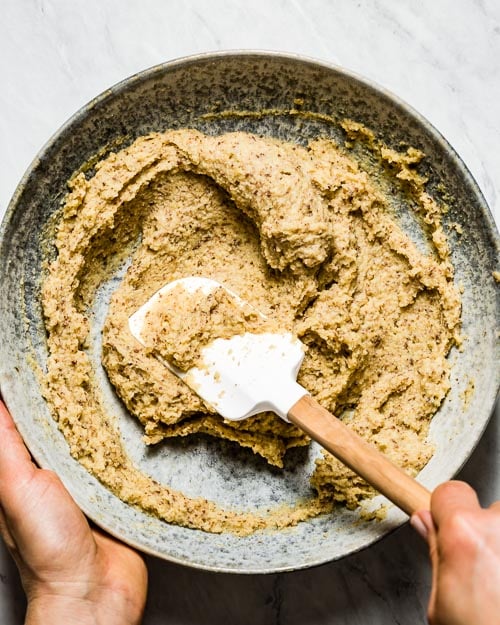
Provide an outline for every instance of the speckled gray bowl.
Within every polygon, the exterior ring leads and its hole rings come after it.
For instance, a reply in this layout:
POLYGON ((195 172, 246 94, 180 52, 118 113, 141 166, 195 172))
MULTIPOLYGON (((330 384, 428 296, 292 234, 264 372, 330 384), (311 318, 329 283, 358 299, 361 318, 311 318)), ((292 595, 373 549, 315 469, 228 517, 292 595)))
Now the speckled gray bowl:
MULTIPOLYGON (((212 534, 168 525, 122 503, 74 461, 43 400, 35 371, 37 365, 43 372, 47 356, 39 293, 43 253, 47 248, 47 224, 66 192, 66 180, 98 151, 129 143, 137 136, 161 129, 190 126, 212 133, 241 129, 301 142, 322 134, 341 138, 341 130, 327 118, 349 117, 366 124, 390 145, 409 144, 425 151, 431 191, 442 182, 456 199, 445 219, 452 243, 458 283, 463 284, 463 324, 467 339, 462 353, 451 353, 453 387, 432 425, 431 436, 437 451, 419 479, 430 488, 455 474, 469 456, 487 424, 497 392, 499 378, 497 332, 499 301, 492 274, 498 259, 498 235, 483 197, 461 160, 435 129, 397 98, 343 70, 311 60, 271 53, 238 52, 202 55, 167 63, 132 77, 109 90, 78 112, 44 147, 23 178, 11 202, 0 232, 0 337, 0 381, 2 393, 29 448, 40 465, 56 470, 86 514, 109 532, 144 551, 172 561, 204 569, 244 573, 283 571, 308 567, 339 558, 373 543, 406 519, 394 506, 383 523, 359 522, 359 512, 339 511, 285 531, 261 533, 246 538, 212 534), (472 379, 475 390, 466 406, 463 394, 472 379), (308 116, 288 112, 297 107, 319 115, 308 116), (450 226, 456 222, 464 228, 461 237, 450 226)), ((123 440, 131 456, 147 473, 192 495, 201 495, 224 505, 243 509, 291 503, 309 494, 308 479, 317 449, 290 451, 284 472, 272 470, 250 453, 223 442, 200 438, 171 442, 149 451, 142 445, 140 427, 123 411, 103 373, 100 378, 110 411, 119 419, 123 440)), ((94 335, 96 342, 112 284, 102 290, 95 312, 94 335)), ((403 203, 394 202, 406 228, 415 234, 403 203)))

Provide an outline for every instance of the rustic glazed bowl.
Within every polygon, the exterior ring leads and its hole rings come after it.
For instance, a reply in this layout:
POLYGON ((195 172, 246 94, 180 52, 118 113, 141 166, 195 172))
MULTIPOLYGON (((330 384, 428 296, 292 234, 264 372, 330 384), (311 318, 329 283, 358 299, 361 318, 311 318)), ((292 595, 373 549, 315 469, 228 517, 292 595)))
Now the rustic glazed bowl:
MULTIPOLYGON (((405 515, 392 506, 383 522, 362 522, 359 511, 340 510, 281 532, 262 532, 243 539, 230 534, 217 535, 170 525, 149 516, 117 499, 69 455, 67 444, 50 415, 41 394, 38 373, 44 370, 47 354, 40 302, 40 282, 44 253, 50 253, 50 220, 64 197, 71 174, 98 153, 103 155, 114 147, 127 145, 140 135, 169 128, 192 127, 214 134, 239 129, 303 143, 317 136, 343 137, 336 120, 348 117, 367 125, 390 146, 410 145, 424 150, 430 192, 437 192, 443 184, 454 198, 444 222, 451 241, 457 283, 463 285, 463 329, 466 337, 463 352, 452 351, 452 389, 432 423, 430 436, 437 449, 418 479, 431 488, 454 475, 471 454, 490 417, 499 382, 497 324, 500 315, 498 293, 492 275, 498 258, 499 240, 491 214, 474 180, 449 144, 427 121, 391 94, 340 68, 295 56, 256 52, 232 52, 201 55, 170 62, 139 73, 106 91, 73 116, 40 152, 17 188, 0 230, 0 378, 1 390, 20 431, 37 462, 56 471, 85 513, 108 532, 145 552, 176 562, 207 570, 246 573, 286 571, 325 563, 366 547, 406 520, 405 515), (464 393, 474 385, 474 391, 466 403, 464 393), (451 226, 457 223, 464 229, 460 236, 451 226)), ((151 451, 141 443, 141 429, 117 401, 97 358, 96 365, 110 413, 117 416, 126 449, 138 465, 149 474, 193 496, 202 496, 228 507, 250 509, 292 503, 310 494, 309 478, 318 449, 290 451, 284 472, 271 469, 249 452, 215 439, 193 438, 186 441, 170 441, 151 451)), ((106 311, 110 288, 103 290, 94 310, 97 333, 106 311)), ((394 205, 409 235, 418 237, 415 224, 408 217, 403 199, 394 205)), ((369 505, 377 506, 384 500, 380 497, 369 505)))

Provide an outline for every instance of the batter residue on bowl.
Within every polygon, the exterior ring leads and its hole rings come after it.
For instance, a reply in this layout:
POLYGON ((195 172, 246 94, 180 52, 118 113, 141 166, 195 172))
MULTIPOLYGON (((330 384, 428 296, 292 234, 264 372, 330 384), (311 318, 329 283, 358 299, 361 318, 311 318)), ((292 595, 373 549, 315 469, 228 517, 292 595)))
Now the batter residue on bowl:
MULTIPOLYGON (((380 166, 392 169, 395 181, 404 181, 429 234, 429 251, 424 254, 403 231, 389 209, 382 187, 342 148, 329 139, 317 139, 305 147, 243 133, 210 136, 186 129, 140 137, 129 147, 102 159, 90 180, 82 173, 73 178, 56 234, 57 257, 49 265, 43 288, 43 303, 50 355, 44 393, 74 457, 121 499, 170 522, 214 532, 230 531, 245 534, 263 528, 281 528, 330 510, 337 501, 352 507, 373 491, 326 452, 316 465, 310 499, 292 509, 264 513, 222 509, 210 501, 189 498, 139 471, 124 452, 116 426, 104 410, 88 353, 89 311, 96 290, 126 256, 131 256, 129 270, 114 294, 103 331, 103 363, 118 395, 143 425, 146 444, 156 444, 166 438, 201 433, 224 438, 248 448, 271 464, 280 467, 287 449, 308 444, 307 436, 272 414, 263 414, 241 422, 224 422, 133 338, 128 329, 128 317, 165 283, 187 276, 204 276, 218 281, 301 339, 308 346, 298 380, 324 406, 413 475, 429 460, 433 450, 426 440, 430 420, 449 389, 449 366, 446 357, 452 345, 459 341, 460 303, 440 219, 440 206, 427 194, 415 168, 423 155, 412 148, 403 154, 377 147, 380 166)), ((352 140, 365 130, 348 122, 344 126, 352 140)))

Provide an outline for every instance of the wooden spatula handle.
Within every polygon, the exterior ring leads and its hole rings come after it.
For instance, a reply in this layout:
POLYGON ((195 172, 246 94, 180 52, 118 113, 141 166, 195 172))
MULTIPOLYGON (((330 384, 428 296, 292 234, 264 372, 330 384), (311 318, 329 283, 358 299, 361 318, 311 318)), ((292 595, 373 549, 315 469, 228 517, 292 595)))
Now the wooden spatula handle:
POLYGON ((305 395, 291 407, 288 413, 289 420, 299 427, 352 470, 363 478, 372 486, 409 515, 419 510, 430 509, 430 492, 389 460, 373 446, 369 444, 349 428, 345 424, 322 407, 309 395, 305 395))

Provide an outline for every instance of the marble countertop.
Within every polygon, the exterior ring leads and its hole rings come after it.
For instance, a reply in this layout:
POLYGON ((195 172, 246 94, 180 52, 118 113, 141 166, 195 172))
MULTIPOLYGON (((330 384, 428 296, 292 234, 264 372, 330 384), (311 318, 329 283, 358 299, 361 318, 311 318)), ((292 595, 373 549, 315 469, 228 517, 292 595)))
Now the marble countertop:
MULTIPOLYGON (((0 219, 21 176, 41 146, 71 114, 104 89, 135 72, 161 62, 189 54, 215 50, 249 48, 299 53, 338 64, 372 79, 397 94, 430 120, 445 136, 465 161, 483 192, 498 223, 500 210, 500 118, 497 111, 500 98, 500 4, 495 0, 398 0, 309 0, 252 0, 71 0, 3 0, 0 27, 0 219)), ((430 579, 425 546, 407 525, 370 548, 338 562, 307 571, 265 576, 240 576, 200 572, 149 558, 150 590, 144 625, 209 625, 224 622, 237 624, 412 625, 424 624, 430 579)), ((481 442, 460 475, 477 489, 484 505, 500 498, 500 422, 495 414, 481 442)), ((24 599, 15 567, 0 544, 0 624, 17 625, 23 622, 24 599)))

